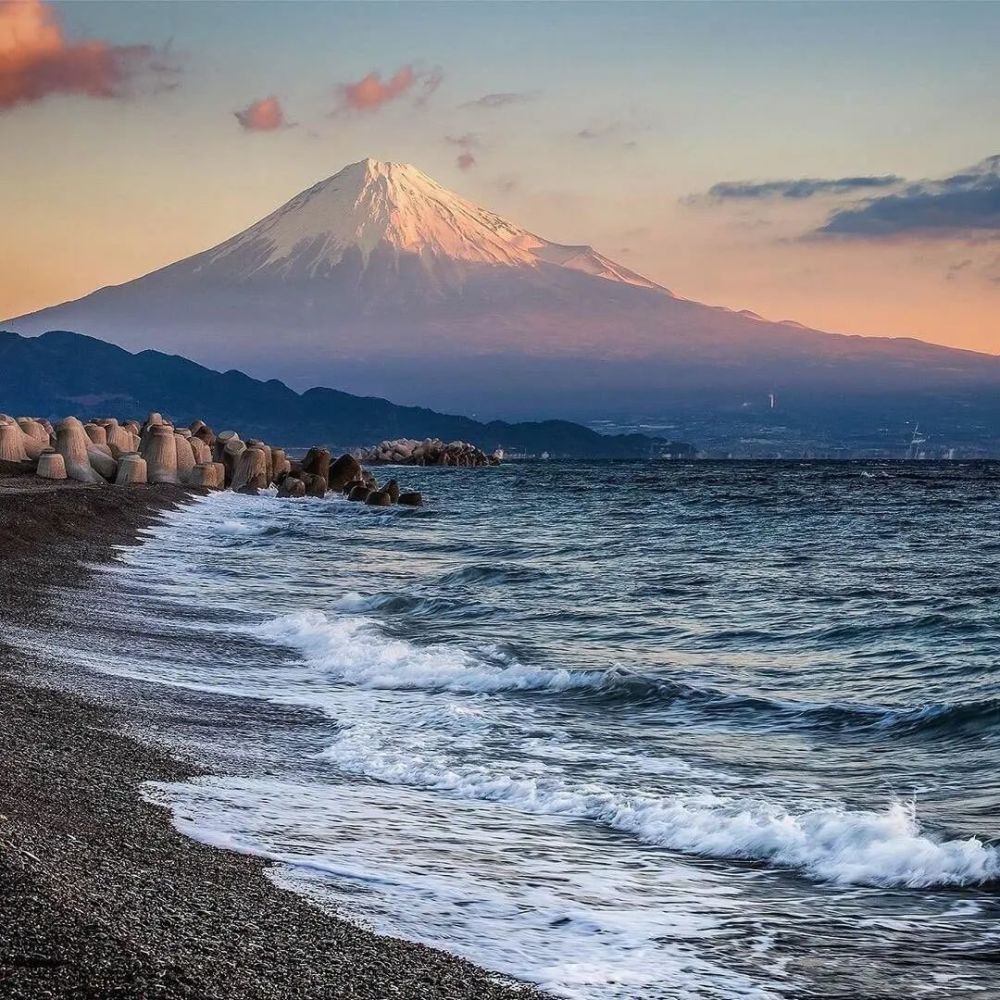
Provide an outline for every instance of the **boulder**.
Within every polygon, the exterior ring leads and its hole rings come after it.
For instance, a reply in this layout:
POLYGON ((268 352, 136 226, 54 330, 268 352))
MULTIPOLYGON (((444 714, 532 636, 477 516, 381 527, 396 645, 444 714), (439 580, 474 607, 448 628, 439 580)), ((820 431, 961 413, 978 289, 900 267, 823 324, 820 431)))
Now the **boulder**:
POLYGON ((329 467, 328 482, 330 489, 337 490, 341 489, 349 482, 354 480, 363 479, 363 471, 358 460, 349 454, 343 454, 329 467))
POLYGON ((301 478, 305 486, 306 495, 316 497, 324 497, 327 492, 327 481, 322 475, 303 472, 301 478))
POLYGON ((423 505, 422 496, 419 492, 409 491, 400 493, 397 501, 399 505, 417 507, 423 505))
POLYGON ((314 447, 309 449, 302 462, 302 472, 310 474, 320 476, 329 484, 329 480, 331 469, 331 458, 330 453, 327 449, 314 447))
POLYGON ((287 474, 283 479, 279 487, 278 492, 278 497, 301 497, 306 495, 306 486, 302 479, 287 474))
POLYGON ((117 474, 115 480, 116 485, 146 484, 147 480, 147 463, 138 453, 128 453, 121 456, 118 463, 117 474))

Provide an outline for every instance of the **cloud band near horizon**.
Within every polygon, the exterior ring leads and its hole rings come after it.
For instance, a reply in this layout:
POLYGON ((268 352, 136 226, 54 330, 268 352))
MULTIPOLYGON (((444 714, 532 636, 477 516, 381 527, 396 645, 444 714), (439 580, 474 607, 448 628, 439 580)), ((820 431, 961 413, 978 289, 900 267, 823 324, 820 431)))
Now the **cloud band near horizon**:
POLYGON ((981 235, 993 232, 1000 234, 1000 154, 988 157, 972 167, 940 180, 915 182, 899 192, 866 200, 860 204, 837 210, 813 235, 823 237, 885 238, 907 236, 981 235))

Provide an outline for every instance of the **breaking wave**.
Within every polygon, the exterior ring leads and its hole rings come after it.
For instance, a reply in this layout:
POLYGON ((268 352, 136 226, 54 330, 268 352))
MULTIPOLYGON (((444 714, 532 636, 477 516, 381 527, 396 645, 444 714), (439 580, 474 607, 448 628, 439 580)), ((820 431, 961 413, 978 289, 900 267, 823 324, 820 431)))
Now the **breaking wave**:
POLYGON ((873 705, 824 703, 764 697, 646 676, 617 667, 601 670, 579 670, 523 664, 493 647, 473 653, 449 644, 418 645, 410 641, 386 636, 375 621, 361 615, 365 611, 391 609, 394 600, 383 596, 366 597, 353 593, 344 596, 338 604, 349 616, 331 618, 317 610, 304 610, 275 618, 250 629, 258 638, 292 647, 326 677, 362 687, 396 690, 420 689, 470 694, 492 694, 506 692, 571 693, 602 708, 676 705, 704 716, 730 716, 745 724, 756 721, 767 726, 779 717, 785 724, 878 734, 890 730, 903 734, 993 725, 1000 721, 1000 698, 959 704, 931 704, 910 708, 873 705))
POLYGON ((822 881, 873 886, 919 888, 974 885, 1000 881, 1000 849, 976 838, 940 840, 920 827, 913 802, 895 802, 883 811, 853 811, 838 805, 793 812, 767 801, 723 796, 707 792, 666 797, 621 792, 596 784, 574 785, 559 777, 524 777, 475 768, 453 767, 377 748, 363 728, 350 731, 324 755, 342 769, 388 783, 433 789, 461 798, 497 802, 528 813, 588 820, 639 839, 642 843, 706 857, 760 862, 796 869, 822 881))

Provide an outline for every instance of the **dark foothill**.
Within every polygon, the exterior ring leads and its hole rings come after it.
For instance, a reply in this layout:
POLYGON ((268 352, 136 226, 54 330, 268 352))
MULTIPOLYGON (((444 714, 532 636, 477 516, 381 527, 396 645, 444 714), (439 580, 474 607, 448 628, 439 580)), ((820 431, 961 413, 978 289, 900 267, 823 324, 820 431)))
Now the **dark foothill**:
POLYGON ((397 502, 401 505, 414 507, 421 506, 423 502, 421 493, 412 491, 400 493, 397 502))
POLYGON ((335 490, 343 488, 349 481, 363 479, 361 464, 354 457, 348 454, 343 454, 329 468, 328 480, 330 488, 335 490))

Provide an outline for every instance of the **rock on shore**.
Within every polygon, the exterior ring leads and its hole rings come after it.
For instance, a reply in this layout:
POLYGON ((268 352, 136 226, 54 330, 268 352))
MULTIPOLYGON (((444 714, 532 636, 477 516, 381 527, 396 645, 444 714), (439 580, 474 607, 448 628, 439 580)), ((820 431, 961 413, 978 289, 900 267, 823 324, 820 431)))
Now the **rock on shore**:
MULTIPOLYGON (((216 434, 203 420, 196 420, 187 427, 176 427, 158 412, 151 412, 144 423, 105 418, 83 423, 72 415, 55 424, 28 417, 15 419, 0 412, 0 464, 49 480, 73 480, 95 486, 111 483, 120 486, 169 484, 254 494, 276 486, 278 497, 324 497, 329 490, 351 494, 345 487, 363 483, 364 493, 350 498, 367 500, 370 506, 390 506, 405 495, 404 505, 415 506, 422 502, 419 494, 401 490, 394 479, 381 491, 374 477, 352 453, 333 458, 327 448, 311 447, 301 461, 289 461, 284 450, 253 438, 244 442, 236 431, 226 430, 216 434)), ((419 459, 412 464, 478 465, 490 463, 481 451, 463 443, 402 442, 408 456, 419 459)))
POLYGON ((398 464, 403 465, 476 467, 498 465, 502 459, 502 452, 498 450, 488 455, 476 446, 467 442, 457 441, 446 443, 438 439, 427 438, 421 441, 402 438, 383 442, 368 449, 359 449, 352 453, 359 461, 370 464, 398 464))

